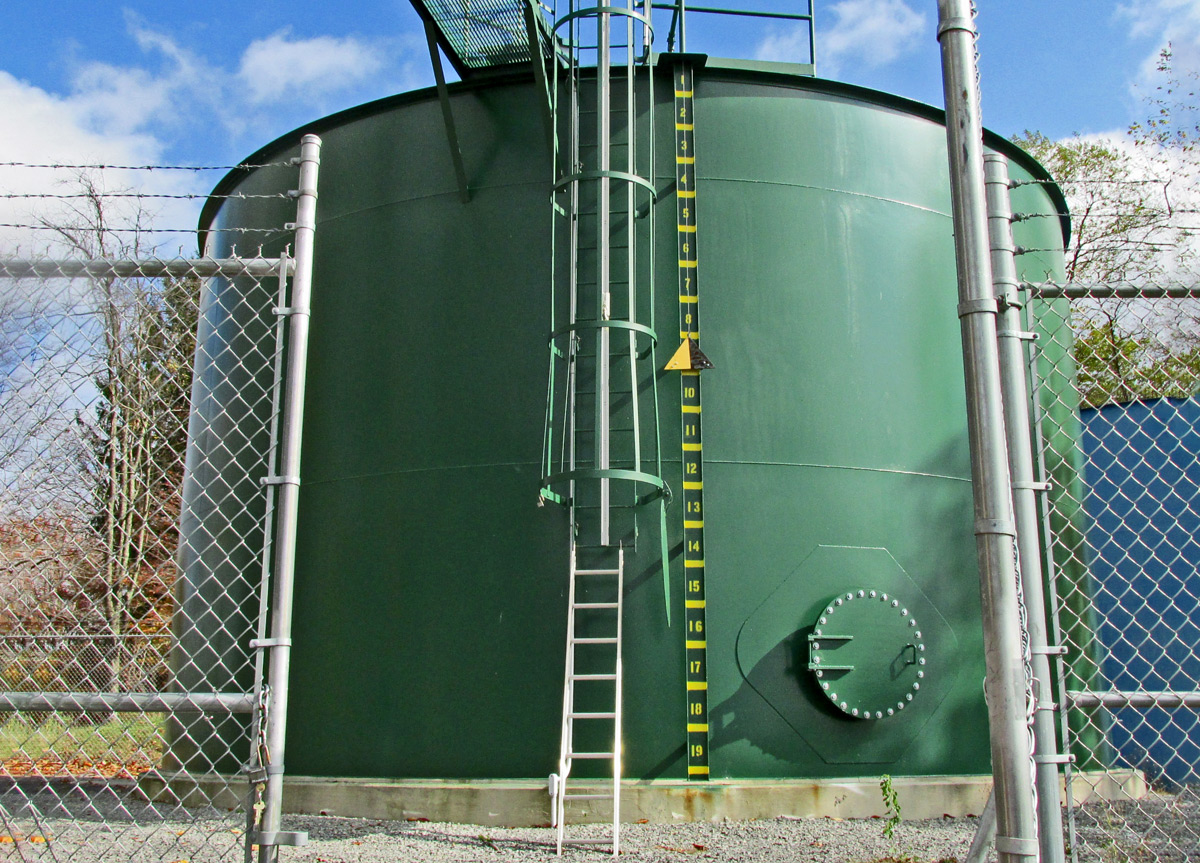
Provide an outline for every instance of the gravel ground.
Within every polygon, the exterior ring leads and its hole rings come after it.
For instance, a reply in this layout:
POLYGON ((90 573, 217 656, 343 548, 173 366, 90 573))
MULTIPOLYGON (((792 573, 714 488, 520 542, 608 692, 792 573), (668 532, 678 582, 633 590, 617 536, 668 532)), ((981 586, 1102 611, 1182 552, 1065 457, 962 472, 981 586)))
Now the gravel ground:
MULTIPOLYGON (((775 819, 770 820, 621 825, 622 859, 633 861, 746 861, 750 863, 869 863, 899 858, 908 863, 963 860, 975 830, 976 818, 902 822, 891 841, 883 836, 883 820, 775 819)), ((225 813, 192 813, 195 819, 185 823, 176 817, 153 818, 150 812, 107 813, 105 822, 81 816, 69 820, 45 810, 33 819, 27 806, 24 818, 4 817, 4 833, 0 838, 0 861, 70 861, 74 863, 115 863, 126 860, 195 863, 242 860, 243 834, 238 821, 225 813)), ((555 832, 548 828, 502 828, 426 822, 402 822, 344 818, 288 816, 283 829, 308 831, 311 840, 304 847, 280 849, 280 863, 421 863, 476 863, 480 861, 554 861, 555 832)), ((609 857, 607 845, 567 847, 562 859, 600 862, 609 857)), ((606 825, 579 825, 570 828, 570 837, 606 837, 606 825)))
POLYGON ((1139 863, 1146 860, 1155 863, 1195 863, 1200 860, 1200 786, 1185 788, 1177 794, 1153 793, 1143 800, 1096 803, 1081 807, 1076 816, 1077 841, 1081 859, 1100 860, 1106 863, 1139 863))
MULTIPOLYGON (((621 826, 621 858, 648 863, 679 863, 684 860, 752 861, 756 863, 861 863, 908 855, 923 861, 964 859, 974 833, 976 819, 944 819, 900 824, 892 841, 883 837, 883 820, 781 819, 661 825, 630 824, 621 826)), ((308 863, 381 863, 387 861, 436 861, 440 863, 474 863, 478 861, 546 861, 554 856, 554 831, 546 828, 482 828, 470 825, 368 821, 327 818, 288 819, 310 834, 310 845, 288 852, 286 860, 308 863)), ((601 861, 608 856, 608 846, 565 848, 564 859, 601 861)), ((580 825, 568 830, 573 837, 603 837, 609 835, 605 825, 580 825)))
MULTIPOLYGON (((241 862, 244 835, 242 818, 227 812, 177 809, 169 812, 114 795, 108 802, 93 796, 8 791, 0 795, 0 861, 70 861, 74 863, 116 863, 135 860, 159 863, 241 862)), ((694 861, 744 861, 748 863, 919 863, 964 860, 978 822, 974 817, 901 822, 891 840, 883 836, 883 820, 798 819, 782 817, 766 820, 622 825, 622 859, 650 863, 694 861)), ((283 829, 308 831, 311 841, 303 847, 281 849, 280 863, 478 863, 482 861, 553 861, 555 832, 547 828, 510 829, 469 825, 321 817, 287 816, 283 829)), ((1200 860, 1200 793, 1193 789, 1177 795, 1156 795, 1138 802, 1089 804, 1077 814, 1080 863, 1171 863, 1200 860)), ((606 846, 566 848, 565 860, 601 862, 608 857, 606 846)), ((605 825, 582 825, 569 828, 571 837, 607 836, 605 825)))

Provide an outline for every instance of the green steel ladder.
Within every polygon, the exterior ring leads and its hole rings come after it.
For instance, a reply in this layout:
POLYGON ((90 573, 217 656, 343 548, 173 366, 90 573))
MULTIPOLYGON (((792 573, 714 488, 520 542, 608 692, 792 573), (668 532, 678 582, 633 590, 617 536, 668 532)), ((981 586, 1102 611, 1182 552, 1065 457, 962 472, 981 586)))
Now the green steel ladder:
POLYGON ((559 773, 551 777, 558 850, 574 841, 564 835, 569 806, 596 812, 586 801, 611 800, 613 823, 611 846, 617 854, 621 761, 621 623, 625 552, 637 549, 639 510, 657 503, 661 514, 667 491, 662 475, 654 361, 653 292, 648 240, 653 236, 652 133, 653 114, 649 57, 649 3, 636 6, 572 7, 552 28, 566 63, 550 86, 555 164, 553 214, 554 253, 549 374, 541 497, 568 509, 570 524, 569 597, 559 773), (589 782, 572 776, 574 761, 581 759, 612 761, 612 793, 571 793, 567 783, 589 782), (615 661, 598 670, 586 665, 602 645, 615 652, 615 661), (611 724, 611 744, 582 746, 578 741, 595 739, 600 722, 611 724), (582 54, 595 53, 595 73, 581 65, 582 54), (608 627, 602 635, 579 634, 590 626, 608 627), (588 595, 598 589, 605 594, 600 600, 588 595), (576 692, 576 685, 585 681, 587 692, 576 692))

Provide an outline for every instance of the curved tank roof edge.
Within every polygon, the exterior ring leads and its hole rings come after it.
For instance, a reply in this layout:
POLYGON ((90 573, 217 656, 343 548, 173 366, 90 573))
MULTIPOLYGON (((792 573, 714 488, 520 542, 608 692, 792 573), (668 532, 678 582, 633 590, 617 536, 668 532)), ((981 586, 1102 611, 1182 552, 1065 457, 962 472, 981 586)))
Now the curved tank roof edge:
MULTIPOLYGON (((749 69, 739 65, 725 66, 719 58, 709 58, 707 68, 721 69, 732 78, 780 84, 881 106, 928 119, 945 126, 945 109, 896 95, 848 83, 795 74, 793 64, 779 64, 779 72, 768 69, 749 69)), ((250 166, 269 161, 271 153, 294 147, 302 134, 320 134, 323 130, 337 127, 355 119, 385 112, 399 106, 437 97, 436 88, 431 86, 377 99, 319 118, 280 136, 257 150, 243 161, 250 166)), ((1065 196, 1048 171, 1026 151, 999 134, 984 128, 984 145, 1009 157, 1037 179, 1046 182, 1044 187, 1061 213, 1060 222, 1065 248, 1070 242, 1070 216, 1065 196)), ((235 169, 223 176, 213 189, 201 212, 198 224, 199 247, 202 255, 208 227, 222 203, 218 196, 231 191, 248 169, 235 169)), ((528 71, 515 71, 510 73, 498 73, 469 81, 454 82, 448 85, 451 92, 514 84, 530 78, 528 71)))

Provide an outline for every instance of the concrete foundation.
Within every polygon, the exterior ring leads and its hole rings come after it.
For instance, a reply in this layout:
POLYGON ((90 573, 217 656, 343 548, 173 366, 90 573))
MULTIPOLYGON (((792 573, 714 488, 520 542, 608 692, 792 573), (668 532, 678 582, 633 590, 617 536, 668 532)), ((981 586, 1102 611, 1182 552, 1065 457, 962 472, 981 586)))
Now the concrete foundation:
MULTIPOLYGON (((289 776, 285 781, 283 804, 286 813, 354 817, 388 820, 426 820, 509 827, 549 825, 550 801, 545 783, 528 780, 477 781, 336 779, 289 776)), ((624 783, 621 802, 622 821, 665 823, 685 821, 765 819, 780 816, 851 819, 886 816, 878 777, 817 781, 751 781, 691 783, 658 781, 624 783)), ((991 776, 949 776, 941 777, 898 777, 892 780, 906 821, 981 813, 991 788, 991 776)), ((1098 799, 1129 800, 1146 796, 1148 789, 1144 776, 1135 770, 1073 774, 1072 790, 1076 804, 1098 799)), ((187 804, 189 796, 211 800, 217 788, 190 780, 147 774, 139 783, 151 798, 167 796, 187 804)), ((570 824, 611 819, 610 806, 567 809, 570 824)), ((238 806, 244 785, 231 778, 217 805, 238 806)), ((572 793, 588 793, 585 786, 573 786, 572 793)))

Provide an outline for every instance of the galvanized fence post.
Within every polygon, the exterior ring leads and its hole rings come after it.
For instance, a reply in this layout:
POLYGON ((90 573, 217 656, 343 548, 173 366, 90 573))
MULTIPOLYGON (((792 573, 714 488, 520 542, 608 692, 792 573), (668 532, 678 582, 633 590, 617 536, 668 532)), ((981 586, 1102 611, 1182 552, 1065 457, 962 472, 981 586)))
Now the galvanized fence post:
MULTIPOLYGON (((1193 361, 1200 289, 1186 259, 1177 271, 1167 266, 1108 283, 1023 281, 1029 321, 1048 340, 1032 367, 1039 390, 1037 440, 1042 476, 1054 478, 1054 492, 1044 501, 1042 515, 1054 637, 1066 648, 1058 681, 1063 748, 1075 758, 1068 766, 1066 827, 1072 859, 1191 860, 1200 850, 1200 834, 1195 815, 1199 764, 1200 700, 1200 590, 1197 586, 1200 545, 1194 528, 1200 508, 1200 370, 1193 361), (1052 379, 1070 375, 1076 389, 1055 394, 1052 379)), ((1132 207, 1102 212, 1103 225, 1134 217, 1132 207)))
POLYGON ((317 135, 304 135, 301 146, 295 248, 295 265, 290 304, 279 312, 289 316, 287 356, 281 419, 279 474, 264 481, 279 485, 274 553, 274 572, 272 598, 272 622, 270 638, 255 645, 270 651, 266 699, 265 740, 269 760, 265 762, 266 784, 262 822, 256 837, 262 863, 276 860, 278 845, 304 844, 307 834, 287 833, 280 831, 286 733, 296 533, 298 507, 301 443, 313 261, 316 203, 321 141, 317 135))
POLYGON ((1030 394, 1026 376, 1029 366, 1026 345, 1036 334, 1022 331, 1022 300, 1015 260, 1008 160, 1001 154, 987 154, 984 158, 994 285, 999 308, 998 327, 1001 384, 1003 393, 1014 511, 1028 646, 1026 657, 1032 668, 1034 707, 1033 723, 1040 858, 1043 863, 1063 863, 1064 853, 1059 768, 1061 761, 1057 744, 1054 716, 1057 705, 1053 693, 1048 656, 1050 651, 1045 612, 1046 607, 1040 543, 1038 493, 1049 489, 1035 482, 1030 420, 1030 394))
POLYGON ((986 684, 997 817, 996 851, 1000 863, 1013 863, 1038 857, 1037 830, 1030 765, 1031 754, 1026 719, 1026 690, 1017 588, 1016 544, 999 367, 996 318, 998 307, 993 291, 984 182, 982 132, 977 85, 974 20, 970 0, 939 0, 938 38, 941 46, 959 300, 958 309, 962 332, 975 521, 985 648, 986 684))

